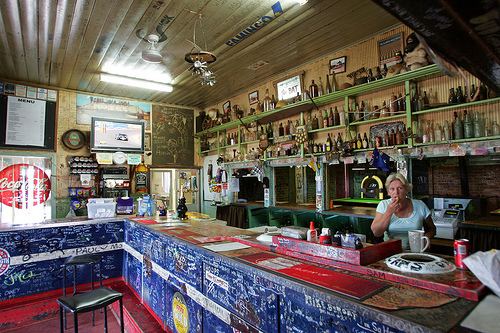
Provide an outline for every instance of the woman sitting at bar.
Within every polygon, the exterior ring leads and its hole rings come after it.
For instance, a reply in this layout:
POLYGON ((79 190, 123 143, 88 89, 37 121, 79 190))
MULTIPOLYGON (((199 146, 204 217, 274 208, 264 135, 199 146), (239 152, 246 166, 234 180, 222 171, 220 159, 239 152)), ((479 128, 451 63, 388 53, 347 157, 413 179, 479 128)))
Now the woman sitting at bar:
POLYGON ((381 237, 386 233, 386 238, 393 239, 401 239, 403 249, 409 249, 408 235, 408 231, 415 230, 421 230, 423 226, 426 236, 433 238, 436 232, 436 228, 432 220, 431 212, 422 200, 408 199, 406 194, 411 190, 412 186, 402 174, 398 173, 392 173, 387 179, 385 184, 388 195, 392 198, 381 201, 377 206, 375 218, 372 223, 371 228, 375 237, 381 237))

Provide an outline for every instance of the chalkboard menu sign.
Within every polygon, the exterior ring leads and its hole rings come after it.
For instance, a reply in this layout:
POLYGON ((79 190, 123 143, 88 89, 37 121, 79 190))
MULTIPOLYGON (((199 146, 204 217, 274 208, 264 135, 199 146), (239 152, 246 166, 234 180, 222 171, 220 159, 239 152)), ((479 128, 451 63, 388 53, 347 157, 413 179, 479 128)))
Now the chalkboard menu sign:
POLYGON ((194 164, 194 117, 193 110, 181 109, 157 105, 153 105, 152 120, 152 162, 153 166, 171 165, 192 167, 194 164))

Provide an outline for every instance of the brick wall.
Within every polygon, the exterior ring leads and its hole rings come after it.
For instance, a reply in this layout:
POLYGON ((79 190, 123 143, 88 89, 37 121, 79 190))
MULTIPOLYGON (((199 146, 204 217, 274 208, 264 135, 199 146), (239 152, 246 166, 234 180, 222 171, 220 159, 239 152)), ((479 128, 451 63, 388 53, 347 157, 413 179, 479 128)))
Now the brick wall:
POLYGON ((486 205, 486 210, 489 211, 500 208, 500 164, 486 158, 476 157, 469 157, 466 161, 467 168, 469 195, 463 193, 460 181, 460 171, 458 158, 435 159, 431 161, 428 171, 429 187, 429 196, 457 197, 461 196, 475 198, 484 198, 486 205))

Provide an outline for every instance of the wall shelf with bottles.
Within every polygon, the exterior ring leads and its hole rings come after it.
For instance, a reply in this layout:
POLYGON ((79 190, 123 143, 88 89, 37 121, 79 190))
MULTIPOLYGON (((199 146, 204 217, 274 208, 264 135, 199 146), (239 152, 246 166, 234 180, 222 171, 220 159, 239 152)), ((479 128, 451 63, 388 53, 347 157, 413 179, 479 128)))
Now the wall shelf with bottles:
POLYGON ((348 124, 351 126, 353 126, 366 124, 378 122, 390 122, 390 121, 406 117, 406 111, 400 111, 405 113, 401 114, 399 114, 385 117, 372 119, 359 121, 355 121, 348 124))
POLYGON ((498 98, 493 98, 477 101, 469 102, 458 104, 445 105, 445 106, 418 111, 412 112, 412 115, 419 115, 423 114, 450 110, 458 108, 466 108, 480 105, 493 103, 500 102, 500 97, 496 97, 498 98))
POLYGON ((487 141, 500 139, 500 135, 495 135, 497 136, 477 137, 473 138, 461 139, 445 141, 438 141, 422 143, 415 143, 414 146, 425 146, 434 145, 447 144, 464 143, 468 142, 487 141))
MULTIPOLYGON (((422 68, 375 81, 355 86, 313 98, 314 104, 321 106, 342 100, 347 97, 351 97, 362 94, 403 83, 410 80, 415 80, 428 77, 432 75, 437 75, 442 74, 437 65, 430 65, 422 68)), ((207 134, 234 128, 242 124, 248 124, 257 121, 264 123, 271 122, 289 117, 299 113, 308 111, 313 108, 313 103, 309 99, 291 104, 269 111, 244 117, 239 120, 234 120, 224 124, 196 133, 197 137, 207 134)))

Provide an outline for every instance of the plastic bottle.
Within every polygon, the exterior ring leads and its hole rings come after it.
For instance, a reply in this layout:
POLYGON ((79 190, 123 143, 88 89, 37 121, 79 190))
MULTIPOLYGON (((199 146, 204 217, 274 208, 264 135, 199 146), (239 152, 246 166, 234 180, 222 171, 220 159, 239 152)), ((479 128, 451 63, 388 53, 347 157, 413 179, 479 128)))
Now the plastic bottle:
POLYGON ((314 226, 314 222, 312 221, 310 221, 310 228, 307 232, 307 240, 308 242, 312 242, 316 243, 317 241, 317 232, 314 226))

